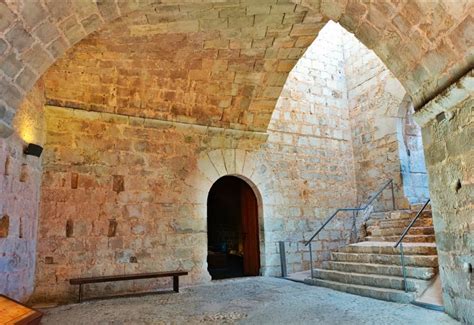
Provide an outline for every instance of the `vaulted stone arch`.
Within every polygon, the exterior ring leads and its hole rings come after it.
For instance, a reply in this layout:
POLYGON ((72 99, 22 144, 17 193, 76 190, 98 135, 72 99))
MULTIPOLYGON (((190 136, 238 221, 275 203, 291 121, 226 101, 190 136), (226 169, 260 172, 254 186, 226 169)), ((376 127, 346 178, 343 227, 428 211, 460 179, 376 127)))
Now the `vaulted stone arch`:
MULTIPOLYGON (((221 73, 219 77, 202 75, 199 69, 186 68, 194 70, 193 79, 198 82, 203 78, 213 78, 215 90, 221 90, 217 84, 227 83, 230 92, 225 99, 209 96, 205 98, 211 114, 216 115, 207 124, 224 121, 227 126, 259 130, 266 129, 274 105, 288 73, 328 19, 338 21, 370 48, 374 50, 410 93, 417 108, 471 68, 473 59, 472 32, 472 2, 445 2, 403 1, 399 3, 379 2, 362 3, 358 1, 306 1, 292 0, 285 3, 268 0, 255 5, 251 1, 237 3, 230 1, 203 4, 192 1, 175 2, 146 0, 128 1, 69 2, 56 0, 38 2, 26 0, 0 4, 2 19, 0 46, 1 66, 0 81, 2 102, 1 133, 4 137, 11 134, 13 117, 22 100, 40 76, 66 51, 78 42, 99 29, 106 35, 118 18, 124 25, 134 15, 143 19, 131 32, 132 36, 161 35, 166 45, 171 41, 166 34, 187 33, 192 44, 193 32, 211 30, 218 32, 202 42, 203 49, 221 51, 225 60, 237 55, 240 60, 231 67, 236 75, 223 77, 223 73, 229 71, 229 67, 212 62, 212 68, 221 73), (244 43, 231 40, 241 39, 244 34, 244 43), (229 107, 239 108, 232 111, 229 107)), ((208 113, 201 116, 190 120, 209 119, 208 113)), ((181 107, 175 107, 176 111, 186 110, 187 101, 181 107)))
MULTIPOLYGON (((379 56, 407 90, 418 109, 473 67, 473 1, 378 1, 366 2, 351 0, 275 0, 209 1, 99 0, 20 0, 0 1, 0 138, 8 138, 14 131, 12 124, 16 111, 39 78, 54 64, 45 77, 47 100, 61 106, 122 114, 109 119, 127 119, 126 115, 145 117, 164 120, 192 124, 204 124, 212 132, 214 126, 230 129, 265 131, 277 99, 289 72, 329 19, 339 22, 379 56), (178 56, 186 64, 177 70, 172 60, 153 65, 156 60, 178 56), (159 77, 165 76, 169 81, 155 80, 150 68, 155 68, 159 77), (90 90, 90 94, 82 98, 81 87, 90 90), (141 61, 148 54, 151 60, 141 61), (133 69, 136 63, 142 70, 133 69), (100 76, 100 68, 107 72, 100 76)), ((454 260, 472 261, 467 241, 462 242, 458 251, 452 251, 460 232, 469 233, 469 187, 465 185, 471 173, 472 150, 469 152, 468 110, 472 105, 472 73, 432 101, 418 116, 433 139, 426 146, 430 173, 438 177, 431 183, 437 186, 433 200, 435 216, 440 221, 437 232, 444 241, 444 267, 454 260), (451 157, 458 157, 460 162, 450 195, 444 186, 453 181, 451 157), (447 219, 461 214, 464 221, 445 227, 447 219), (448 145, 443 137, 453 137, 448 145), (439 115, 436 123, 430 122, 439 115)), ((10 185, 5 201, 14 202, 8 209, 30 209, 36 213, 38 192, 17 192, 10 185)), ((2 157, 12 155, 15 166, 29 163, 38 165, 22 155, 20 142, 0 139, 2 157)), ((472 295, 464 292, 461 298, 454 297, 448 310, 453 315, 462 314, 458 306, 472 306, 472 295)), ((446 268, 448 282, 446 288, 454 292, 460 270, 459 263, 446 268)), ((11 291, 18 297, 27 297, 32 289, 20 291, 15 288, 11 291)), ((222 154, 225 160, 240 153, 236 150, 222 154)), ((221 160, 216 152, 207 157, 217 164, 221 160)), ((40 179, 42 170, 38 168, 30 172, 40 179)), ((32 234, 30 247, 34 251, 36 237, 32 234)), ((22 276, 31 282, 33 276, 25 272, 22 276)), ((131 124, 146 120, 130 118, 131 124)), ((14 183, 14 175, 3 175, 14 183)), ((8 283, 20 283, 13 276, 8 283)), ((72 175, 67 184, 74 188, 72 175)), ((277 195, 262 199, 277 200, 277 195)))
POLYGON ((0 2, 0 111, 0 137, 6 137, 12 133, 12 122, 16 110, 35 83, 48 68, 52 64, 76 43, 121 16, 158 2, 153 0, 116 1, 112 0, 98 1, 72 1, 52 0, 40 1, 26 0, 22 1, 0 2))

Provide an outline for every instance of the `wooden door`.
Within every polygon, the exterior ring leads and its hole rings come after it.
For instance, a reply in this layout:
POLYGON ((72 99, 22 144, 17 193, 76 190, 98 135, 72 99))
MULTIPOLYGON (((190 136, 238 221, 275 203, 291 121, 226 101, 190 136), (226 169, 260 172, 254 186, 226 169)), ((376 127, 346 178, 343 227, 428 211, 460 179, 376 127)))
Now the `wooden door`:
POLYGON ((241 206, 242 222, 243 244, 243 264, 244 275, 251 276, 258 276, 260 272, 260 262, 259 239, 258 214, 258 207, 256 198, 254 193, 248 184, 241 184, 241 206))

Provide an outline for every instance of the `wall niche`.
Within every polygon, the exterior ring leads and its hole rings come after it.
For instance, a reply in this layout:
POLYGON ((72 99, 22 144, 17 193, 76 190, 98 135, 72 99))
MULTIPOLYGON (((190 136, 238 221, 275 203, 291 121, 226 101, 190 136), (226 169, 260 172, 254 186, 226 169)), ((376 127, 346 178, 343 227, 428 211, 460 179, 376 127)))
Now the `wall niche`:
POLYGON ((4 238, 8 237, 9 229, 9 216, 7 215, 5 215, 0 218, 0 238, 4 238))

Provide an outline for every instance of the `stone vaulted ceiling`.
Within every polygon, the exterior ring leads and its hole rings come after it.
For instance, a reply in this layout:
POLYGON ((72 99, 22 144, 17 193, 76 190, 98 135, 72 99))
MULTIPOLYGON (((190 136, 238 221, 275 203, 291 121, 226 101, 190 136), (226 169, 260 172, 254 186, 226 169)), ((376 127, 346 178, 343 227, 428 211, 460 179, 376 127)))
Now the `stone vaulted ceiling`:
POLYGON ((224 127, 258 130, 265 130, 288 73, 326 23, 322 16, 309 13, 305 8, 288 2, 271 5, 244 5, 233 2, 218 4, 159 5, 144 11, 140 11, 118 20, 102 31, 93 34, 78 44, 53 66, 45 76, 46 93, 50 103, 86 109, 224 127))
POLYGON ((37 80, 53 64, 46 76, 46 92, 50 102, 73 107, 210 125, 257 130, 265 130, 287 74, 328 19, 338 21, 370 48, 374 50, 410 93, 416 106, 420 106, 472 67, 474 59, 474 36, 473 0, 410 1, 302 0, 178 1, 126 0, 0 0, 0 135, 8 136, 16 109, 37 80))

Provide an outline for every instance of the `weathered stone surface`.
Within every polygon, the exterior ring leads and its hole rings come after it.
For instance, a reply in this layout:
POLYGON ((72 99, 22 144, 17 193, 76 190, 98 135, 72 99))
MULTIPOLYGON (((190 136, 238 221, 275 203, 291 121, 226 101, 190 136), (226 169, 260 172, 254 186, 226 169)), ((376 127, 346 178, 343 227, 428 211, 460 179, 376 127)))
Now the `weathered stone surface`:
MULTIPOLYGON (((351 1, 308 1, 296 4, 288 0, 276 3, 220 3, 193 1, 181 5, 159 4, 149 1, 56 1, 46 0, 42 2, 15 0, 1 5, 0 12, 2 19, 1 31, 12 46, 20 52, 32 45, 34 39, 30 34, 37 35, 44 46, 57 41, 57 30, 61 30, 68 41, 60 51, 52 49, 53 57, 58 59, 58 54, 107 24, 107 28, 101 32, 109 42, 132 30, 140 30, 135 36, 153 38, 153 34, 160 36, 160 56, 166 61, 171 53, 180 53, 180 63, 185 61, 187 42, 177 42, 185 47, 176 52, 176 32, 187 39, 192 37, 193 57, 185 66, 193 65, 202 60, 226 59, 235 60, 242 56, 249 60, 251 69, 258 70, 261 65, 257 62, 263 55, 266 60, 275 54, 277 59, 299 59, 310 42, 306 40, 294 42, 296 38, 314 37, 327 19, 339 20, 378 54, 412 95, 416 107, 432 94, 444 87, 468 65, 472 56, 469 37, 472 26, 471 5, 454 2, 444 2, 432 7, 419 0, 397 6, 390 4, 356 4, 351 1), (196 57, 196 48, 201 49, 201 58, 196 57), (211 44, 205 49, 203 44, 211 44)), ((182 121, 189 120, 190 110, 183 107, 194 105, 192 121, 209 124, 238 124, 242 128, 251 127, 262 131, 268 124, 272 114, 249 112, 235 122, 236 116, 243 116, 239 112, 240 95, 235 95, 228 112, 235 110, 235 114, 224 114, 224 119, 204 117, 200 110, 219 116, 223 113, 213 90, 203 93, 203 89, 221 88, 229 91, 233 85, 232 74, 216 74, 206 76, 207 87, 201 87, 192 82, 193 96, 187 96, 184 103, 169 105, 164 94, 155 101, 135 91, 135 100, 130 103, 122 102, 118 93, 113 105, 132 107, 139 102, 141 106, 160 107, 162 118, 169 118, 170 113, 180 112, 182 121)), ((124 47, 117 44, 107 44, 110 53, 123 53, 124 47)), ((132 60, 144 61, 137 56, 148 54, 147 50, 141 49, 132 60)), ((175 91, 183 86, 177 81, 167 85, 175 91)), ((246 98, 250 102, 259 100, 259 91, 246 98)), ((183 69, 171 73, 171 79, 184 74, 183 69)), ((156 47, 158 42, 151 38, 147 43, 156 47)), ((264 93, 268 85, 264 83, 258 85, 264 93)), ((102 102, 94 101, 94 105, 105 109, 102 102)), ((147 79, 144 83, 149 87, 153 83, 147 79)), ((123 70, 134 65, 120 65, 123 70)), ((46 68, 53 62, 46 59, 46 68)), ((148 109, 146 114, 158 114, 148 109)), ((274 102, 278 99, 272 95, 270 100, 274 102)), ((19 108, 21 100, 13 107, 19 108)), ((29 65, 26 59, 23 65, 29 65)), ((106 44, 102 39, 99 43, 106 44)))
POLYGON ((42 5, 41 2, 33 1, 24 1, 20 13, 22 17, 26 23, 29 28, 32 29, 48 17, 48 13, 42 5))
MULTIPOLYGON (((413 111, 412 104, 403 87, 377 56, 374 52, 367 49, 350 34, 345 37, 344 47, 347 58, 346 69, 350 118, 352 130, 352 144, 354 149, 355 169, 359 202, 365 202, 369 196, 382 186, 385 180, 393 179, 395 183, 395 189, 396 203, 399 208, 407 207, 407 200, 411 203, 425 202, 429 196, 427 178, 421 139, 421 130, 414 122, 412 117, 413 111)), ((377 204, 387 209, 392 209, 392 202, 390 192, 386 192, 377 204)))
MULTIPOLYGON (((0 266, 0 292, 17 299, 26 300, 31 294, 34 288, 35 265, 36 255, 38 211, 39 207, 39 192, 41 181, 41 160, 36 157, 28 157, 23 154, 23 149, 26 141, 43 145, 41 136, 35 137, 36 127, 41 127, 41 123, 32 126, 32 121, 40 120, 37 110, 42 110, 44 99, 41 84, 30 94, 21 109, 22 113, 16 115, 14 123, 16 127, 14 134, 12 128, 2 132, 2 124, 0 120, 0 133, 7 132, 7 141, 0 139, 0 219, 0 233, 0 245, 1 249, 0 266)), ((2 108, 0 114, 9 114, 8 109, 2 108)))
MULTIPOLYGON (((27 112, 17 110, 36 79, 67 49, 99 28, 104 28, 81 43, 51 70, 48 92, 53 103, 121 115, 116 120, 127 120, 127 129, 108 128, 105 115, 101 115, 99 126, 90 121, 91 116, 76 112, 74 116, 85 123, 60 125, 58 120, 52 121, 51 149, 67 145, 95 149, 81 152, 44 152, 45 159, 56 162, 44 179, 53 188, 44 190, 45 209, 53 219, 60 210, 61 216, 77 217, 76 210, 65 205, 71 201, 87 202, 93 194, 106 213, 105 218, 90 207, 82 209, 87 221, 75 223, 75 233, 82 238, 91 232, 104 234, 109 218, 122 215, 133 221, 133 226, 116 229, 138 237, 151 228, 139 218, 145 209, 136 205, 157 201, 168 214, 177 195, 186 196, 186 204, 197 204, 201 213, 207 190, 198 190, 187 196, 188 187, 173 190, 171 198, 157 189, 174 187, 176 178, 191 188, 207 187, 222 170, 221 165, 205 175, 188 175, 203 163, 186 164, 188 158, 199 156, 195 150, 235 149, 236 165, 259 187, 263 187, 262 198, 272 225, 288 224, 291 234, 274 228, 269 240, 267 272, 277 274, 276 240, 300 238, 316 227, 334 206, 325 203, 336 193, 344 204, 360 202, 345 185, 354 175, 350 155, 351 147, 350 125, 344 111, 345 92, 334 75, 319 74, 326 87, 297 87, 288 94, 283 87, 290 70, 328 18, 338 19, 377 53, 412 96, 416 107, 455 79, 472 62, 472 6, 466 3, 448 2, 433 5, 417 0, 395 5, 388 3, 355 4, 351 1, 310 1, 297 5, 288 1, 253 3, 246 2, 149 5, 149 1, 128 2, 102 1, 14 1, 0 2, 0 56, 14 53, 16 61, 1 57, 0 92, 3 108, 0 132, 2 138, 11 137, 14 113, 29 125, 19 132, 22 139, 30 129, 37 137, 41 128, 38 107, 34 101, 27 103, 27 112), (282 129, 270 131, 269 141, 262 146, 262 134, 223 132, 206 126, 265 131, 270 123, 274 127, 273 112, 283 115, 282 129), (132 135, 146 123, 162 127, 155 144, 148 135, 132 135), (119 174, 131 177, 124 191, 114 193, 110 175, 119 174), (69 171, 64 167, 72 163, 79 177, 78 188, 71 194, 69 171), (110 203, 103 192, 94 192, 96 188, 109 190, 111 196, 131 207, 122 210, 110 203), (168 171, 175 176, 146 184, 149 174, 168 171), (182 124, 169 124, 127 116, 148 116, 182 124), (106 131, 110 140, 119 133, 120 141, 99 141, 98 135, 106 131), (281 92, 283 100, 278 111, 273 109, 281 92), (157 192, 156 198, 150 195, 150 188, 157 192), (122 19, 102 25, 122 15, 122 19), (202 124, 201 128, 185 125, 202 124), (145 184, 148 192, 139 190, 145 184), (334 163, 334 157, 344 157, 334 163), (118 165, 122 170, 112 172, 118 165)), ((462 221, 463 226, 453 226, 450 221, 468 216, 469 170, 472 155, 465 148, 472 137, 462 109, 438 116, 438 126, 425 132, 428 162, 438 190, 449 188, 461 203, 452 204, 444 192, 435 193, 435 198, 446 204, 446 212, 436 205, 434 211, 442 246, 446 252, 457 249, 456 231, 469 232, 469 222, 462 221)), ((1 143, 10 174, 19 177, 1 182, 9 196, 1 200, 0 208, 11 207, 12 193, 21 196, 21 202, 37 203, 36 189, 37 169, 20 183, 22 164, 37 164, 21 156, 22 141, 15 135, 1 143)), ((373 151, 388 150, 385 160, 369 159, 377 168, 367 175, 371 181, 381 176, 379 166, 387 167, 382 176, 393 176, 397 159, 396 146, 383 136, 393 132, 393 127, 383 121, 376 128, 356 134, 364 147, 369 148, 374 138, 382 145, 373 151)), ((448 292, 462 292, 459 297, 449 300, 451 313, 459 316, 472 299, 464 296, 466 278, 454 267, 448 292)), ((343 236, 341 229, 350 229, 349 217, 344 219, 319 242, 323 260, 343 236)), ((30 205, 20 208, 29 212, 20 223, 17 211, 9 216, 16 222, 14 229, 27 241, 35 236, 28 225, 37 215, 30 205)), ((7 282, 13 285, 1 290, 25 298, 23 288, 30 288, 30 270, 19 277, 15 270, 7 282)), ((79 240, 69 247, 71 251, 83 249, 101 251, 110 244, 101 238, 92 246, 79 240)), ((366 91, 367 97, 396 102, 396 88, 389 82, 384 89, 386 96, 366 91)), ((196 268, 194 274, 205 274, 204 252, 200 251, 194 261, 186 260, 184 265, 196 268)), ((303 267, 306 253, 294 244, 290 258, 295 268, 303 267)), ((139 262, 126 266, 133 270, 148 258, 144 249, 128 259, 139 262)), ((51 238, 58 234, 64 235, 64 223, 53 229, 44 229, 44 237, 51 238)), ((52 257, 45 273, 52 274, 63 261, 58 257, 52 257)), ((319 72, 321 67, 315 59, 313 70, 303 66, 298 77, 309 83, 304 77, 311 71, 319 72)), ((449 265, 455 256, 465 261, 465 250, 440 261, 449 265)), ((11 258, 16 269, 32 258, 11 258)), ((99 265, 90 272, 109 272, 108 265, 99 265)), ((462 248, 473 243, 469 236, 463 236, 462 248)), ((377 79, 363 83, 372 90, 377 79)), ((141 246, 139 239, 122 245, 141 246)), ((455 94, 466 96, 466 89, 457 89, 455 94)), ((465 98, 464 107, 472 107, 472 100, 465 98)), ((110 246, 121 246, 119 237, 110 246)), ((88 257, 80 256, 79 260, 85 265, 88 257)), ((166 267, 179 267, 171 260, 166 267)), ((401 205, 401 190, 396 193, 401 205)), ((51 240, 46 245, 58 245, 51 240)))
POLYGON ((458 82, 430 102, 420 113, 420 121, 424 122, 423 131, 423 137, 426 143, 425 150, 426 156, 431 158, 427 160, 427 166, 430 177, 429 181, 433 208, 433 215, 440 262, 440 272, 443 289, 443 298, 447 312, 462 321, 468 323, 472 322, 472 310, 474 298, 472 288, 472 274, 463 271, 463 263, 474 263, 473 256, 473 242, 468 239, 473 232, 472 201, 473 194, 472 182, 474 154, 472 143, 472 120, 474 103, 472 97, 472 70, 458 82), (434 113, 444 113, 444 118, 437 119, 434 113), (446 142, 449 143, 450 151, 446 151, 446 142))
MULTIPOLYGON (((323 268, 313 270, 312 277, 305 280, 306 283, 328 287, 338 290, 389 301, 402 302, 410 302, 423 293, 429 284, 429 280, 437 274, 438 260, 436 253, 436 245, 433 238, 432 243, 424 243, 425 234, 414 232, 413 227, 409 234, 404 237, 403 243, 405 250, 403 265, 400 259, 400 248, 394 248, 394 243, 399 239, 401 235, 374 238, 369 236, 363 239, 367 242, 362 241, 358 243, 346 246, 338 251, 331 253, 331 260, 322 264, 323 268)), ((377 223, 370 225, 372 234, 380 230, 388 230, 385 228, 378 228, 386 222, 403 219, 401 218, 393 218, 393 215, 411 216, 415 211, 408 212, 404 211, 392 211, 388 213, 383 213, 381 217, 377 214, 371 216, 377 223)), ((431 211, 425 211, 425 215, 431 217, 431 211)))
MULTIPOLYGON (((132 297, 127 298, 92 301, 86 303, 50 308, 43 319, 45 323, 51 324, 62 323, 66 318, 71 325, 81 325, 86 317, 92 323, 112 323, 127 320, 140 323, 149 321, 165 323, 177 322, 182 323, 241 323, 256 325, 268 323, 275 324, 313 323, 320 324, 331 322, 339 324, 353 324, 355 319, 359 323, 370 323, 374 321, 374 314, 378 325, 388 325, 399 322, 404 324, 415 323, 444 324, 449 325, 458 323, 445 314, 408 304, 402 305, 348 294, 322 288, 317 288, 300 283, 271 277, 255 277, 217 281, 211 284, 181 289, 182 294, 178 295, 170 293, 147 295, 138 298, 132 297), (213 308, 203 307, 203 301, 208 305, 213 308)), ((93 295, 94 291, 85 293, 93 295)), ((107 289, 100 288, 102 293, 107 289)))
POLYGON ((32 45, 34 41, 33 37, 28 33, 20 23, 16 23, 5 35, 5 39, 8 41, 11 46, 17 50, 17 52, 22 53, 32 45))
MULTIPOLYGON (((66 253, 64 259, 56 261, 57 269, 38 263, 38 284, 34 299, 67 299, 71 293, 62 280, 56 283, 51 274, 62 278, 83 275, 111 274, 121 263, 134 270, 154 270, 185 265, 191 270, 190 284, 208 279, 205 261, 206 201, 209 188, 219 177, 230 174, 240 175, 253 184, 262 201, 262 247, 275 247, 279 239, 289 239, 298 243, 316 227, 307 220, 322 220, 333 208, 354 200, 351 144, 343 75, 343 54, 339 32, 326 31, 296 67, 282 93, 270 125, 268 139, 257 133, 213 128, 145 119, 140 120, 123 116, 56 108, 47 108, 48 137, 44 167, 49 176, 43 185, 42 206, 57 206, 55 214, 43 214, 47 220, 40 227, 39 254, 56 257, 50 246, 44 244, 52 240, 65 249, 85 241, 100 247, 85 254, 80 250, 66 253), (64 229, 67 218, 75 217, 74 234, 71 238, 57 238, 55 228, 64 229), (71 172, 78 175, 78 187, 61 185, 62 174, 71 172), (314 102, 319 87, 328 88, 324 93, 324 102, 314 102), (329 185, 338 189, 338 199, 329 199, 333 195, 324 191, 329 185), (93 267, 87 261, 101 255, 101 264, 93 267), (78 233, 76 224, 79 220, 85 224, 84 233, 78 233), (337 150, 338 161, 326 154, 327 150, 337 150), (74 143, 76 147, 74 156, 67 149, 74 143), (85 197, 88 193, 95 193, 87 199, 77 201, 76 197, 85 197), (115 247, 126 249, 117 256, 114 252, 115 247), (329 119, 339 122, 327 125, 329 119), (333 93, 342 94, 335 99, 333 93), (324 71, 324 64, 331 68, 324 71)), ((341 246, 350 227, 348 222, 333 227, 329 237, 321 237, 317 255, 328 257, 330 249, 341 246)), ((291 248, 289 255, 289 269, 300 270, 308 266, 307 247, 291 248)), ((279 257, 274 252, 262 254, 262 273, 270 275, 279 273, 279 257)), ((119 292, 128 286, 115 284, 110 287, 119 292)))
POLYGON ((10 10, 6 4, 2 2, 1 4, 0 2, 0 30, 4 31, 5 30, 15 21, 15 17, 14 13, 10 10))

